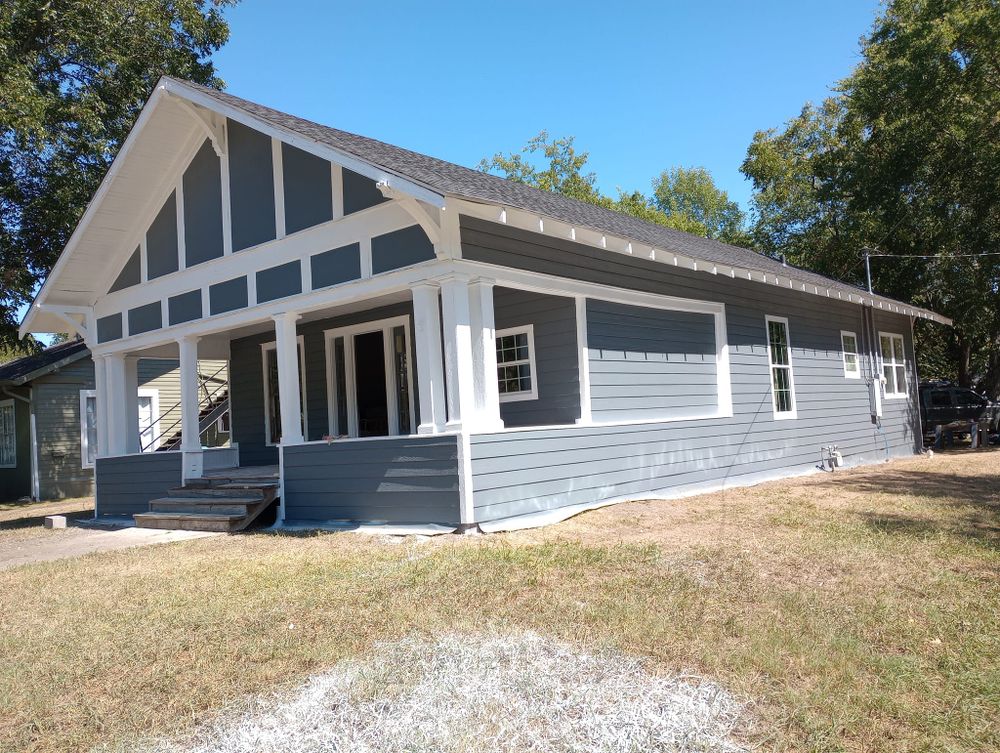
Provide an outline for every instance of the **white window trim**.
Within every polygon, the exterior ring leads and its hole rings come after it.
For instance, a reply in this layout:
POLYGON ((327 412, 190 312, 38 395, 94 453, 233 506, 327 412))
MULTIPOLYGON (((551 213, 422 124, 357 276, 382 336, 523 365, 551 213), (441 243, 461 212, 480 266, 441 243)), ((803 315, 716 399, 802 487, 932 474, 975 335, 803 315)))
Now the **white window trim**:
POLYGON ((844 374, 845 378, 852 379, 861 379, 861 365, 860 354, 858 350, 858 341, 856 333, 852 331, 841 330, 841 346, 844 374), (855 370, 850 370, 848 364, 846 356, 848 352, 844 346, 844 338, 848 336, 854 338, 855 348, 853 355, 855 356, 855 370))
POLYGON ((80 390, 80 427, 81 449, 81 467, 84 469, 91 469, 95 465, 87 462, 89 443, 87 428, 86 411, 87 402, 88 398, 95 398, 95 422, 96 420, 96 390, 80 390))
MULTIPOLYGON (((499 392, 499 399, 500 403, 534 400, 538 399, 538 375, 535 356, 535 348, 533 332, 533 324, 519 326, 495 331, 495 339, 499 341, 500 337, 526 333, 528 344, 528 357, 527 362, 530 368, 531 390, 509 393, 499 392)), ((498 372, 500 367, 523 364, 524 360, 501 364, 498 359, 498 372)), ((499 383, 499 372, 496 377, 499 383)))
POLYGON ((0 468, 9 469, 17 468, 17 426, 15 401, 11 399, 6 400, 0 400, 0 410, 9 406, 12 410, 12 418, 11 425, 13 429, 13 442, 12 444, 14 456, 14 460, 12 464, 0 464, 0 468))
POLYGON ((768 367, 768 385, 772 400, 773 420, 789 420, 797 418, 797 396, 795 387, 793 357, 789 323, 787 318, 769 315, 765 315, 765 346, 767 351, 768 367), (792 401, 792 409, 788 411, 778 411, 776 397, 774 390, 773 370, 775 367, 788 369, 789 377, 789 383, 792 401), (773 322, 782 324, 785 328, 788 362, 787 364, 775 364, 772 360, 772 356, 770 348, 769 324, 773 322))
POLYGON ((882 331, 878 331, 879 345, 878 349, 880 370, 879 373, 880 382, 884 375, 884 366, 891 365, 895 375, 895 367, 902 366, 904 371, 904 379, 903 390, 890 392, 888 383, 883 384, 884 397, 887 399, 904 399, 908 397, 908 391, 909 375, 906 366, 906 356, 905 339, 902 334, 882 331), (902 361, 898 363, 895 359, 894 350, 893 348, 893 359, 887 363, 884 359, 881 347, 881 337, 887 337, 891 339, 899 339, 902 352, 902 361))
MULTIPOLYGON (((271 350, 276 350, 276 340, 261 344, 262 377, 263 381, 265 447, 276 447, 280 444, 270 442, 271 432, 269 409, 271 395, 270 391, 266 353, 271 350)), ((308 438, 308 413, 306 399, 307 391, 305 365, 305 351, 303 334, 296 337, 299 356, 300 407, 302 413, 303 431, 303 436, 308 438)))
POLYGON ((357 440, 359 431, 356 394, 355 389, 354 336, 382 331, 383 335, 389 432, 388 438, 407 436, 415 432, 416 418, 413 380, 412 335, 409 315, 394 317, 324 331, 327 386, 328 426, 331 437, 337 422, 337 390, 333 343, 337 338, 344 337, 345 375, 345 392, 347 399, 348 437, 357 440), (407 379, 407 389, 409 400, 410 427, 402 435, 400 431, 396 379, 391 338, 392 330, 400 326, 404 327, 405 347, 408 358, 407 379))
MULTIPOLYGON (((151 410, 152 420, 149 429, 153 437, 153 445, 145 452, 151 452, 157 450, 160 445, 159 427, 162 417, 160 413, 159 392, 158 388, 138 388, 137 397, 147 397, 151 398, 151 410)), ((140 432, 140 447, 142 442, 140 432)))

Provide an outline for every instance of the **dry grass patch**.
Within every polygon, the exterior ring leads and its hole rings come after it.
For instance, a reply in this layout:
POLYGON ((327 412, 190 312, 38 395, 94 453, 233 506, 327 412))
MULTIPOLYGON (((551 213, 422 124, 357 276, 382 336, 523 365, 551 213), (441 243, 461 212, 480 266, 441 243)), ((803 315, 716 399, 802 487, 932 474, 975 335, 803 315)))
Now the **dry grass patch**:
POLYGON ((915 460, 670 502, 639 502, 600 510, 549 528, 498 536, 395 541, 347 534, 233 536, 88 557, 0 572, 0 750, 84 750, 95 744, 125 745, 141 737, 178 735, 234 700, 294 685, 343 659, 365 657, 375 642, 463 633, 529 630, 594 651, 610 648, 645 658, 653 669, 669 673, 687 669, 715 678, 737 696, 753 700, 754 739, 768 750, 849 751, 984 751, 1000 749, 1000 484, 995 473, 1000 455, 987 452, 915 460))
POLYGON ((62 532, 44 528, 44 517, 51 515, 64 515, 70 518, 88 518, 93 516, 94 502, 92 497, 51 501, 29 503, 17 502, 0 503, 0 548, 13 543, 46 536, 59 536, 62 532))

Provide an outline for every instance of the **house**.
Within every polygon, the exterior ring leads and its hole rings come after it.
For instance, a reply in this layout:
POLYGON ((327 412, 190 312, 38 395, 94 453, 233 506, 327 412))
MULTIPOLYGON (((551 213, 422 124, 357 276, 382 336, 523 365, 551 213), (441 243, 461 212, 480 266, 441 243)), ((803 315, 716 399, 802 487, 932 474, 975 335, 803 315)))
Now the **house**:
MULTIPOLYGON (((99 452, 97 437, 97 405, 94 364, 85 341, 70 340, 0 366, 0 501, 24 499, 55 499, 94 495, 94 461, 99 452)), ((171 449, 179 440, 180 399, 178 362, 174 359, 143 358, 135 361, 136 396, 134 432, 139 449, 145 452, 171 449)), ((213 445, 226 442, 227 390, 226 362, 201 362, 204 440, 213 445)))
POLYGON ((226 466, 222 476, 270 478, 280 498, 279 523, 318 526, 340 522, 423 523, 490 529, 530 525, 624 498, 682 494, 809 472, 837 453, 848 466, 914 454, 921 445, 911 324, 918 317, 949 323, 932 311, 888 299, 736 247, 697 237, 305 120, 208 88, 164 77, 159 83, 21 326, 22 333, 72 329, 86 339, 97 360, 97 515, 137 515, 150 524, 188 525, 197 515, 212 524, 211 499, 191 501, 186 516, 158 519, 149 504, 180 485, 204 486, 226 466), (179 360, 183 437, 177 452, 137 453, 130 405, 116 396, 135 393, 136 377, 124 364, 136 356, 179 360), (197 440, 197 361, 214 357, 230 363, 233 449, 210 450, 197 440))

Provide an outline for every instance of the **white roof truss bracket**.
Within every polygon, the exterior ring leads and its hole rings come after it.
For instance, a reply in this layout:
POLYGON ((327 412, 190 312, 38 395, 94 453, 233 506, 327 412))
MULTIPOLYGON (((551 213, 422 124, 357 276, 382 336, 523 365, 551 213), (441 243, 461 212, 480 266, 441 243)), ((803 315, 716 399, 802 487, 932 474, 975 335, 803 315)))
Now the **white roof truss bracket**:
POLYGON ((442 237, 441 220, 439 211, 435 208, 429 208, 414 197, 391 186, 387 180, 381 180, 375 184, 385 198, 398 202, 401 208, 405 209, 421 227, 436 248, 440 245, 442 237))
MULTIPOLYGON (((74 306, 64 306, 41 304, 35 304, 37 308, 58 318, 67 324, 70 335, 78 334, 89 344, 92 333, 88 327, 88 318, 91 312, 90 308, 74 306)), ((26 333, 18 333, 23 337, 26 333)))
POLYGON ((212 111, 193 104, 185 98, 165 89, 170 100, 186 111, 205 134, 210 141, 217 156, 221 158, 226 155, 226 131, 224 126, 225 118, 212 111))

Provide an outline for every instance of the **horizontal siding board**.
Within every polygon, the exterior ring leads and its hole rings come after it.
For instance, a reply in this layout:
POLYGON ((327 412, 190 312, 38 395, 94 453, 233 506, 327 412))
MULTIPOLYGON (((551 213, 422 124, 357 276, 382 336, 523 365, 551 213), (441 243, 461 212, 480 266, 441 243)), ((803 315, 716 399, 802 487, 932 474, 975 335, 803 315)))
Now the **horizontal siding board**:
POLYGON ((182 456, 180 452, 161 452, 110 458, 98 458, 96 462, 97 510, 99 516, 128 516, 149 510, 149 501, 166 495, 169 489, 181 483, 182 456))
POLYGON ((505 425, 510 427, 561 424, 572 424, 580 416, 578 355, 576 339, 576 315, 574 299, 498 287, 494 291, 495 326, 497 330, 533 325, 538 399, 501 402, 500 413, 505 425))
MULTIPOLYGON (((844 378, 839 330, 863 332, 860 306, 781 287, 678 268, 483 221, 461 217, 464 258, 627 289, 725 304, 733 401, 733 417, 636 424, 606 424, 505 432, 471 437, 474 502, 478 521, 624 496, 640 496, 652 490, 691 489, 810 470, 819 464, 823 445, 837 444, 850 464, 912 454, 919 445, 910 323, 906 317, 875 310, 876 328, 904 335, 911 396, 908 400, 885 400, 881 427, 873 426, 867 381, 844 378), (797 419, 774 421, 764 319, 766 314, 788 317, 797 419)), ((588 304, 588 336, 601 357, 589 359, 595 419, 624 419, 636 403, 648 400, 654 408, 672 405, 682 395, 692 405, 714 393, 714 365, 687 327, 673 327, 673 337, 686 348, 694 344, 698 359, 683 361, 632 353, 663 334, 656 325, 644 321, 647 309, 588 304), (615 400, 626 410, 613 410, 615 400)))
POLYGON ((458 488, 458 457, 457 436, 336 442, 327 444, 292 446, 284 449, 284 485, 286 521, 354 520, 402 523, 431 522, 454 524, 460 520, 458 488))

